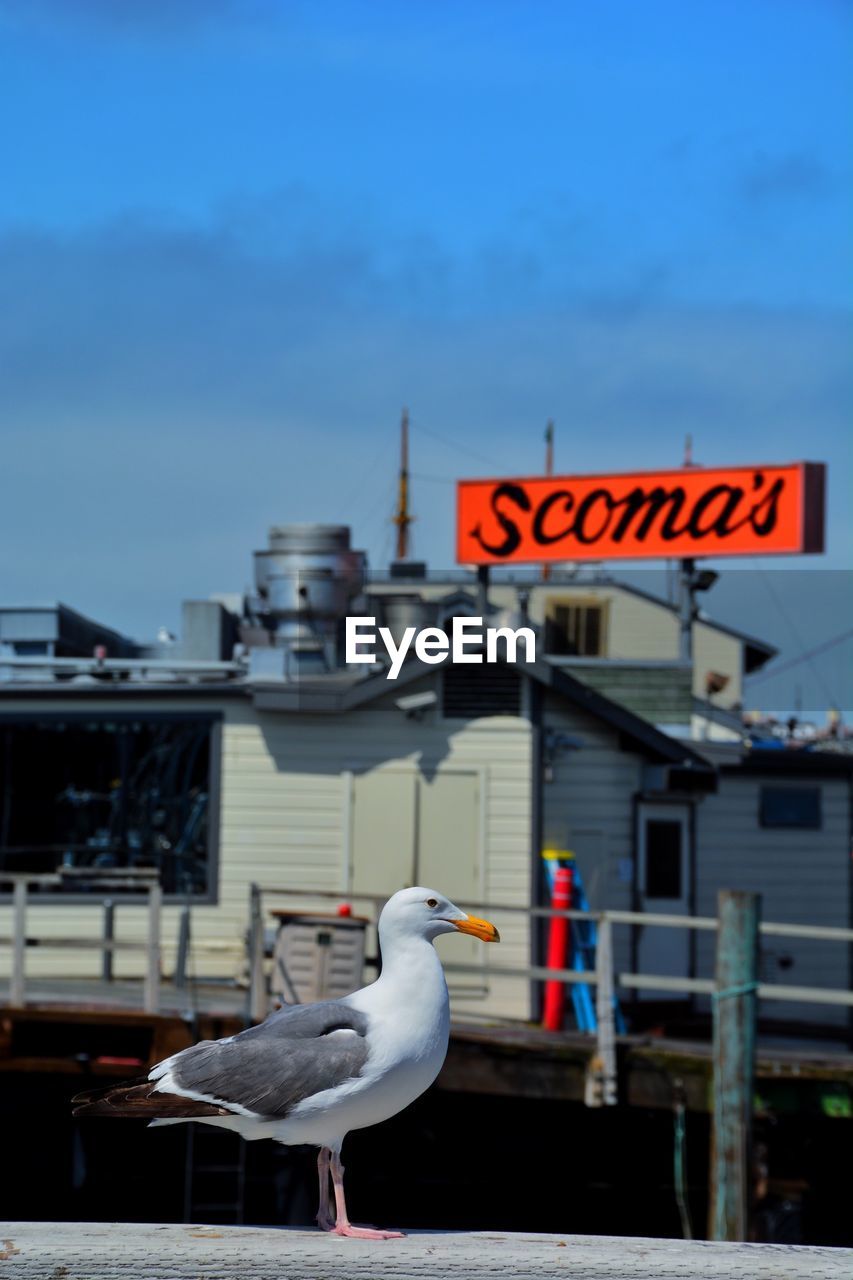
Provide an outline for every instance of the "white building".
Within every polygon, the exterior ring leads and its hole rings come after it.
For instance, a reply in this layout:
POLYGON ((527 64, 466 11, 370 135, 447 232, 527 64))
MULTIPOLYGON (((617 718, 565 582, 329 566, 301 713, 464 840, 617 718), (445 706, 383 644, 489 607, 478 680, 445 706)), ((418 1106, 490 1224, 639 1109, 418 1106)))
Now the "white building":
MULTIPOLYGON (((717 889, 742 887, 761 891, 766 919, 850 927, 850 758, 810 752, 750 752, 744 744, 687 739, 695 695, 695 661, 742 672, 752 640, 708 628, 713 652, 685 665, 678 652, 678 621, 665 604, 654 617, 668 646, 665 659, 647 656, 642 625, 621 616, 653 616, 653 605, 608 585, 605 653, 487 666, 428 665, 411 656, 393 683, 382 667, 347 669, 315 661, 319 647, 334 648, 335 611, 308 618, 299 603, 280 610, 288 629, 258 636, 256 619, 241 625, 245 657, 231 662, 224 648, 240 623, 219 604, 190 606, 197 648, 193 656, 78 659, 7 653, 8 678, 0 681, 0 798, 0 871, 46 871, 61 865, 159 865, 166 894, 164 932, 166 972, 174 966, 180 908, 192 904, 193 972, 232 979, 244 974, 250 884, 336 895, 358 907, 360 895, 389 894, 405 884, 425 883, 472 907, 486 904, 504 938, 498 954, 464 938, 441 939, 444 958, 470 967, 450 975, 456 1013, 519 1018, 538 1017, 539 986, 519 977, 488 977, 484 962, 522 969, 543 959, 543 935, 521 911, 547 902, 541 854, 548 847, 574 851, 593 907, 714 915, 717 889), (687 680, 677 732, 663 732, 654 713, 654 691, 687 680), (635 699, 652 697, 648 717, 593 688, 590 670, 611 687, 630 673, 635 699), (584 668, 567 660, 586 656, 598 664, 584 668)), ((616 935, 617 968, 705 977, 712 968, 709 935, 624 926, 616 935)), ((849 955, 845 946, 797 941, 764 952, 765 977, 799 985, 847 986, 849 955)), ((31 934, 97 935, 101 909, 83 895, 46 894, 31 911, 31 934)), ((425 604, 424 618, 447 618, 478 607, 467 591, 418 603, 410 586, 405 599, 377 602, 395 627, 425 604)), ((83 949, 58 953, 39 947, 27 954, 30 974, 63 974, 98 975, 101 953, 83 949)), ((142 957, 118 954, 117 974, 141 973, 142 957)), ((124 907, 130 930, 144 936, 143 909, 124 907)), ((828 1006, 819 1016, 825 1026, 843 1027, 847 1015, 828 1006)), ((813 1010, 779 1007, 775 1016, 816 1018, 813 1010)), ((0 905, 0 935, 11 933, 10 907, 0 905)), ((328 908, 328 901, 308 897, 287 904, 328 908)))

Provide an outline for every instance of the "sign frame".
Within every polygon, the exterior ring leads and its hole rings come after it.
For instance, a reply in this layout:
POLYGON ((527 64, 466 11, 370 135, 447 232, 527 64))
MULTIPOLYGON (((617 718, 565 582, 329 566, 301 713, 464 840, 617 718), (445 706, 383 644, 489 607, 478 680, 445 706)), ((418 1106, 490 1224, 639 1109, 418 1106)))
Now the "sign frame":
POLYGON ((510 565, 612 560, 727 558, 732 556, 821 554, 825 548, 825 463, 801 461, 782 464, 723 467, 696 467, 574 475, 463 479, 456 483, 456 562, 474 565, 510 565))

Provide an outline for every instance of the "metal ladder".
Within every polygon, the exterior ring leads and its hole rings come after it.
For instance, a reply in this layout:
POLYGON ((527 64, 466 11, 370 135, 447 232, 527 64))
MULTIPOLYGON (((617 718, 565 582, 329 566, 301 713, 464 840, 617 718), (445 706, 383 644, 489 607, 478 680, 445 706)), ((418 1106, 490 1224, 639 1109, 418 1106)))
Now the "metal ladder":
MULTIPOLYGON (((570 948, 569 968, 579 972, 594 972, 596 967, 597 928, 594 920, 570 920, 569 925, 570 948)), ((571 908, 583 911, 590 910, 577 860, 573 852, 569 850, 545 850, 542 855, 549 892, 553 893, 556 870, 561 866, 572 870, 572 895, 571 908)), ((591 987, 585 983, 571 983, 571 992, 575 1021, 580 1031, 595 1033, 598 1028, 595 997, 591 987)), ((624 1018, 618 999, 614 993, 613 1000, 615 1032, 622 1035, 626 1030, 624 1018)))
POLYGON ((186 1126, 185 1172, 184 1181, 184 1221, 188 1223, 211 1221, 210 1215, 215 1215, 212 1221, 222 1224, 242 1225, 245 1217, 246 1179, 246 1144, 238 1134, 200 1123, 191 1123, 186 1126), (213 1198, 206 1187, 211 1183, 217 1188, 222 1187, 222 1193, 213 1198), (205 1198, 200 1198, 198 1192, 199 1181, 205 1190, 205 1198))

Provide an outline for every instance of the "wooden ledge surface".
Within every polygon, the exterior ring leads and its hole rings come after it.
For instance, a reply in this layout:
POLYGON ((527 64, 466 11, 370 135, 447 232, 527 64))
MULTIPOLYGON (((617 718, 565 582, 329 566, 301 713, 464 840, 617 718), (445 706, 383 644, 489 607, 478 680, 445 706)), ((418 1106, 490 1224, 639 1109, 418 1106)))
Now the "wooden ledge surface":
POLYGON ((552 1280, 740 1280, 849 1280, 853 1274, 853 1249, 751 1244, 718 1244, 655 1239, 488 1232, 413 1232, 406 1239, 380 1242, 345 1239, 310 1230, 159 1224, 0 1222, 0 1280, 211 1280, 387 1280, 417 1280, 451 1277, 461 1280, 552 1280))

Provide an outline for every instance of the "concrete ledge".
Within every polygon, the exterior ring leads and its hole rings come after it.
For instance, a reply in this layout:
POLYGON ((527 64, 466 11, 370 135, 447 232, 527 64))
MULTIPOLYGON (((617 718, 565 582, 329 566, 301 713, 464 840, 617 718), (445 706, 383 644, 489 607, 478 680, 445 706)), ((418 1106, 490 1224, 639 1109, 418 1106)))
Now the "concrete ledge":
POLYGON ((10 1280, 302 1280, 439 1280, 443 1277, 497 1280, 665 1280, 849 1280, 853 1273, 853 1250, 749 1244, 718 1244, 651 1239, 485 1232, 455 1233, 415 1231, 406 1239, 378 1243, 340 1238, 309 1230, 179 1225, 100 1223, 14 1223, 0 1224, 0 1278, 10 1280))

